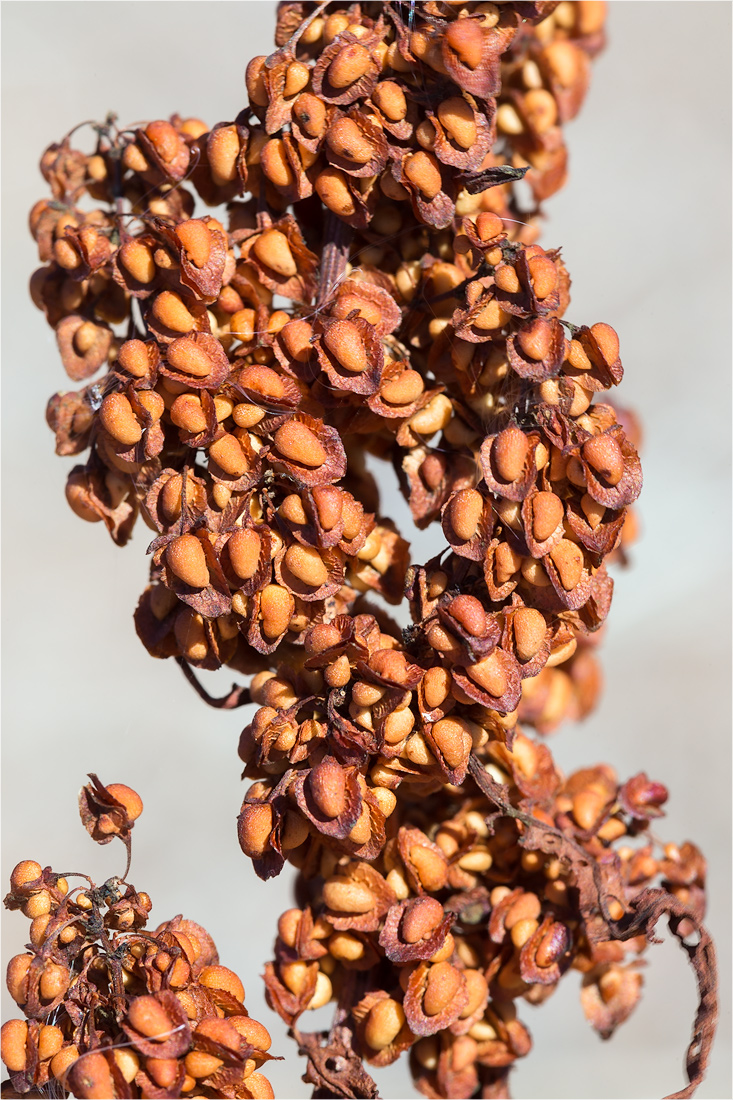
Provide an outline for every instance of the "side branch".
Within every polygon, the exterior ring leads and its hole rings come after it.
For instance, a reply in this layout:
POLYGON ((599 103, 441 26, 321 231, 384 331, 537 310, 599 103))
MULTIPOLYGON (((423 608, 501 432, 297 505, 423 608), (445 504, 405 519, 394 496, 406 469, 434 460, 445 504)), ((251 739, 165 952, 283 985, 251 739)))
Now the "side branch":
POLYGON ((191 667, 183 657, 176 657, 175 659, 187 680, 192 686, 203 701, 213 708, 227 710, 246 705, 251 702, 250 692, 248 687, 236 685, 232 685, 232 689, 227 695, 217 698, 209 694, 199 681, 191 667))

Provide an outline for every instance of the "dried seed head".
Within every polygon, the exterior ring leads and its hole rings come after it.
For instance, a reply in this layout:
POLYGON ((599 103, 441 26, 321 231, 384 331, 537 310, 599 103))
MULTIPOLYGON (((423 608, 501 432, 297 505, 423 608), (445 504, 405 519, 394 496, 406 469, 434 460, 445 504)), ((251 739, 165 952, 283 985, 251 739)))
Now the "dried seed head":
POLYGON ((209 572, 206 562, 206 557, 200 540, 193 535, 184 535, 173 539, 166 549, 166 562, 174 574, 183 582, 193 588, 202 588, 207 586, 209 582, 209 572))

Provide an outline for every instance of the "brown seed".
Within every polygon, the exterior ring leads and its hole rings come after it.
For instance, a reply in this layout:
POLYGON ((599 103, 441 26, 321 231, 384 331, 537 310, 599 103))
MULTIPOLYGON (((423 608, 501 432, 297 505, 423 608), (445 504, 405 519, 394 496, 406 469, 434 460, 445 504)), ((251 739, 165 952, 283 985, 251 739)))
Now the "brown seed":
POLYGON ((173 161, 179 153, 183 144, 182 139, 171 124, 163 120, 157 120, 148 124, 145 130, 145 134, 152 144, 160 158, 169 163, 173 161))
POLYGON ((177 226, 175 233, 194 265, 198 268, 203 268, 209 260, 213 241, 211 233, 206 224, 200 219, 192 219, 177 226))
POLYGON ((206 557, 200 540, 193 535, 184 535, 173 539, 166 549, 166 562, 174 574, 187 585, 194 588, 202 588, 207 586, 209 582, 209 572, 206 562, 206 557))
POLYGON ((406 909, 402 918, 400 931, 402 939, 408 943, 413 944, 429 937, 439 926, 445 915, 443 907, 435 898, 426 896, 414 900, 406 909))
POLYGON ((100 421, 104 429, 116 440, 129 448, 139 442, 142 437, 143 429, 133 412, 132 407, 128 399, 122 393, 110 393, 103 399, 100 411, 100 421))
POLYGON ((327 208, 342 218, 352 217, 356 211, 356 205, 347 183, 345 174, 339 169, 331 167, 325 167, 315 180, 315 188, 319 197, 327 208))
POLYGON ((476 228, 479 236, 482 241, 487 241, 492 240, 500 234, 504 232, 504 224, 501 218, 496 214, 490 211, 483 211, 476 217, 476 228))
POLYGON ((526 436, 518 427, 510 426, 498 434, 493 443, 492 454, 499 478, 506 482, 513 482, 523 474, 529 448, 529 443, 526 436))
POLYGON ((538 361, 544 360, 549 356, 552 349, 553 330, 549 321, 544 318, 537 318, 528 325, 520 329, 517 336, 517 341, 521 349, 531 360, 538 361))
POLYGON ((523 661, 529 661, 538 653, 544 641, 547 629, 547 625, 541 612, 533 608, 520 608, 513 616, 514 637, 517 656, 523 661))
POLYGON ((284 587, 276 584, 269 584, 262 591, 260 599, 260 611, 262 619, 262 628, 265 635, 268 639, 275 639, 286 631, 295 608, 293 597, 284 587))
POLYGON ((563 538, 549 554, 558 572, 562 586, 567 591, 573 590, 579 582, 583 573, 584 561, 582 548, 577 544, 563 538))
MULTIPOLYGON (((515 294, 520 290, 520 283, 515 270, 510 264, 501 264, 495 271, 494 275, 495 283, 500 289, 506 293, 515 294)), ((520 331, 519 338, 520 346, 524 347, 522 340, 522 331, 520 331)), ((544 359, 544 356, 539 357, 544 359)))
POLYGON ((541 906, 540 901, 537 895, 528 891, 521 894, 512 904, 508 910, 504 921, 505 927, 509 931, 517 924, 521 921, 538 918, 541 911, 541 906))
POLYGON ((407 112, 407 104, 404 92, 401 86, 393 81, 386 80, 378 82, 372 94, 373 101, 379 109, 390 121, 395 122, 402 120, 407 112))
POLYGON ((280 401, 285 397, 287 391, 282 377, 275 370, 259 364, 246 367, 239 375, 239 384, 242 388, 252 390, 266 399, 280 401))
POLYGON ((343 117, 334 121, 329 129, 327 137, 327 144, 336 155, 360 165, 365 165, 371 160, 374 153, 373 146, 354 120, 348 117, 343 117))
POLYGON ((240 846, 244 854, 254 859, 262 857, 269 846, 269 839, 273 825, 273 812, 270 804, 246 805, 242 811, 238 820, 238 833, 240 846))
POLYGON ((127 372, 135 377, 144 377, 150 369, 150 362, 146 345, 141 340, 129 340, 122 344, 118 353, 118 362, 127 372))
POLYGON ((561 922, 553 922, 546 931, 537 948, 535 958, 537 965, 542 968, 548 967, 558 962, 566 952, 570 944, 570 936, 567 928, 561 922))
POLYGON ((357 43, 349 43, 340 50, 328 67, 328 81, 335 88, 344 88, 364 76, 374 64, 367 49, 357 43))
POLYGON ((449 605, 448 609, 452 617, 463 626, 466 631, 474 637, 481 637, 485 634, 488 623, 486 612, 480 601, 475 597, 468 595, 459 595, 453 599, 449 605))
POLYGON ((261 152, 261 166, 265 175, 276 187, 284 189, 290 187, 294 183, 295 177, 288 158, 284 142, 279 138, 273 138, 264 145, 261 152))
POLYGON ((323 899, 328 908, 337 912, 343 912, 359 914, 371 911, 375 904, 375 899, 370 889, 365 885, 343 876, 333 876, 326 881, 323 888, 323 899))
POLYGON ((615 438, 609 435, 597 435, 586 441, 582 449, 583 458, 598 476, 608 485, 612 487, 618 484, 622 479, 625 467, 623 454, 619 445, 615 438))
POLYGON ((604 323, 598 323, 590 327, 590 331, 595 338, 599 348, 605 359, 608 364, 614 364, 618 358, 620 347, 617 334, 611 326, 604 323))
POLYGON ((173 1023, 164 1008, 153 995, 142 995, 131 1000, 128 1010, 128 1021, 133 1028, 147 1038, 154 1040, 161 1041, 168 1038, 173 1027, 173 1023))
POLYGON ((327 112, 325 104, 315 96, 310 93, 303 93, 298 97, 293 106, 293 113, 301 128, 307 136, 312 138, 321 136, 325 128, 327 112))
POLYGON ((528 265, 535 296, 540 300, 544 300, 554 291, 557 284, 558 275, 556 266, 548 256, 537 256, 530 259, 528 265))
POLYGON ((40 1031, 38 1043, 38 1055, 41 1062, 46 1061, 53 1057, 62 1049, 64 1042, 64 1036, 61 1028, 54 1025, 42 1024, 40 1031))
POLYGON ((230 562, 235 573, 240 579, 245 580, 251 579, 257 571, 259 565, 262 543, 259 535, 251 528, 246 528, 235 532, 230 538, 227 543, 230 562))
POLYGON ((152 309, 153 314, 160 323, 172 331, 183 333, 189 332, 194 328, 195 319, 186 307, 179 295, 168 291, 163 291, 155 298, 152 309))
POLYGON ((484 509, 484 498, 476 489, 462 489, 454 496, 449 506, 449 515, 452 528, 458 538, 467 541, 475 537, 484 509))
POLYGON ((429 848, 417 844, 410 847, 409 858, 417 872, 421 884, 428 892, 437 892, 445 886, 447 879, 447 866, 445 860, 429 848))
POLYGON ((459 993, 463 984, 463 980, 460 971, 448 962, 439 962, 430 967, 423 999, 423 1010, 426 1016, 435 1016, 449 1006, 459 993))
POLYGON ((477 128, 473 110, 467 101, 461 97, 451 97, 439 103, 437 115, 440 121, 451 138, 463 149, 469 149, 475 143, 477 135, 477 128))
POLYGON ((177 519, 181 512, 182 498, 182 475, 174 475, 166 481, 161 491, 159 499, 162 510, 166 518, 170 521, 177 519))
POLYGON ((224 127, 220 127, 211 133, 207 146, 207 153, 212 179, 216 186, 223 186, 234 181, 237 175, 237 164, 241 147, 236 125, 231 125, 224 127))
POLYGON ((522 106, 523 112, 533 129, 540 135, 546 134, 556 123, 558 118, 558 109, 557 102, 551 92, 543 88, 534 88, 527 91, 523 97, 522 106))
POLYGON ((483 53, 484 36, 480 23, 476 20, 464 18, 458 18, 445 29, 445 39, 464 65, 471 69, 475 69, 480 64, 483 53))
MULTIPOLYGON (((199 973, 198 982, 209 989, 222 990, 230 993, 240 1002, 245 1001, 245 992, 243 984, 235 972, 226 967, 219 965, 208 965, 199 973)), ((259 805, 246 808, 258 810, 272 810, 268 805, 259 805)), ((267 815, 260 815, 259 819, 261 823, 267 815)))
POLYGON ((261 262, 279 274, 287 278, 297 275, 298 269, 286 235, 277 229, 268 229, 257 238, 253 247, 254 253, 261 262))
POLYGON ((300 421, 289 420, 276 431, 274 438, 274 444, 277 451, 287 459, 296 463, 313 468, 317 468, 323 465, 327 459, 327 454, 314 432, 300 421))
POLYGON ((466 721, 462 719, 445 718, 438 721, 432 728, 432 736, 448 767, 453 768, 458 768, 466 763, 472 747, 472 738, 466 721))
POLYGON ((20 892, 23 886, 38 879, 42 873, 42 867, 37 861, 31 860, 23 860, 16 865, 11 874, 10 879, 11 890, 14 892, 20 892))
POLYGON ((207 419, 202 407, 201 399, 196 394, 181 394, 173 403, 170 409, 170 418, 174 425, 189 433, 196 434, 204 432, 207 427, 207 419))
POLYGON ((252 58, 248 64, 245 73, 245 81, 250 102, 256 106, 267 107, 269 100, 264 78, 266 55, 259 55, 252 58))
POLYGON ((247 472, 249 465, 247 458, 237 438, 233 435, 227 433, 210 445, 209 454, 221 469, 232 478, 240 478, 247 472))
POLYGON ((137 282, 146 285, 153 281, 157 272, 151 249, 145 243, 132 239, 125 242, 120 248, 119 257, 121 263, 137 282))
POLYGON ((582 510, 591 529, 594 530, 602 523, 605 513, 605 507, 594 500, 588 493, 584 493, 580 503, 582 510))
POLYGON ((62 995, 68 988, 70 977, 70 972, 65 966, 49 961, 45 965, 40 980, 39 989, 42 1000, 51 1001, 62 995))
POLYGON ((28 973, 32 959, 32 955, 22 954, 12 957, 7 967, 6 978, 6 986, 12 998, 20 1005, 24 1005, 28 996, 28 973))
POLYGON ((491 695, 498 698, 504 694, 509 685, 508 677, 495 650, 479 662, 466 666, 466 671, 471 679, 491 695))
POLYGON ((290 573, 304 584, 313 589, 317 589, 328 582, 328 570, 316 548, 294 544, 287 548, 284 559, 284 563, 290 573))
POLYGON ((429 709, 433 710, 442 705, 450 693, 451 679, 449 671, 439 666, 436 666, 427 670, 423 679, 422 684, 425 701, 429 709))
POLYGON ((419 189, 425 201, 431 202, 442 189, 442 179, 438 161, 433 155, 420 149, 406 158, 404 169, 405 177, 419 189))
POLYGON ((532 532, 534 537, 538 542, 542 542, 550 537, 562 521, 564 514, 564 508, 561 499, 553 493, 548 491, 540 491, 532 497, 531 503, 532 507, 532 532))
POLYGON ((339 320, 330 325, 323 337, 324 344, 337 360, 342 367, 353 373, 360 373, 367 369, 369 365, 366 348, 360 332, 356 325, 351 321, 339 320))
POLYGON ((322 814, 329 819, 335 819, 343 813, 347 805, 346 774, 339 764, 331 760, 323 760, 310 771, 307 781, 307 785, 314 802, 322 814))
POLYGON ((154 422, 160 420, 165 410, 165 403, 161 395, 156 390, 139 390, 137 393, 137 400, 149 414, 154 422))
POLYGON ((287 323, 280 331, 280 337, 289 355, 299 362, 307 362, 312 353, 312 346, 309 341, 313 333, 312 327, 306 320, 296 319, 287 323))
POLYGON ((405 1023, 405 1014, 401 1004, 392 998, 384 998, 373 1005, 367 1017, 365 1024, 364 1036, 367 1044, 372 1050, 381 1051, 390 1046, 397 1036, 405 1023))
POLYGON ((390 404, 399 405, 409 404, 416 400, 422 393, 424 389, 423 379, 419 373, 411 369, 407 369, 393 379, 383 382, 380 388, 380 393, 383 400, 390 404))

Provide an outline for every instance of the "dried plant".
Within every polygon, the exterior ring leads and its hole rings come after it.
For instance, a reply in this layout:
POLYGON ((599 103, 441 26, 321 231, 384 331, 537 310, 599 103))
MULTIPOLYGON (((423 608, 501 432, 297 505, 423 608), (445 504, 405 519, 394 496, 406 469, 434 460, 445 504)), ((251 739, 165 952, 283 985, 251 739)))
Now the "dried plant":
MULTIPOLYGON (((139 517, 152 529, 150 582, 135 611, 136 632, 153 657, 174 657, 203 700, 218 708, 259 705, 239 740, 247 788, 238 823, 240 846, 263 880, 294 864, 299 905, 280 916, 274 959, 265 969, 268 1002, 293 1030, 317 1097, 376 1097, 365 1063, 386 1066, 407 1050, 416 1085, 426 1097, 506 1097, 509 1068, 532 1044, 515 1002, 544 1003, 569 968, 581 971, 584 1014, 605 1039, 630 1015, 642 991, 638 960, 662 915, 692 960, 700 1001, 687 1063, 689 1097, 704 1074, 717 1014, 714 951, 704 925, 705 858, 692 843, 662 846, 651 830, 668 792, 641 772, 622 783, 607 763, 562 776, 546 746, 521 732, 520 722, 542 734, 593 709, 602 682, 594 650, 613 597, 607 565, 623 560, 636 531, 632 506, 641 491, 640 428, 633 414, 599 398, 623 380, 619 338, 608 323, 567 321, 571 281, 558 249, 539 246, 540 205, 566 182, 565 124, 583 104, 593 56, 604 46, 603 3, 280 3, 273 54, 253 58, 245 70, 249 104, 226 123, 178 117, 121 130, 114 115, 98 126, 91 154, 73 148, 71 134, 45 152, 40 166, 53 195, 33 206, 30 223, 42 264, 30 292, 54 329, 65 372, 83 389, 54 395, 47 414, 59 455, 89 454, 69 475, 66 499, 80 519, 102 523, 122 547, 139 517), (418 529, 440 523, 446 546, 419 564, 393 521, 383 516, 365 455, 391 462, 418 529), (207 693, 194 672, 226 666, 253 679, 218 700, 207 693), (334 1002, 329 1032, 301 1032, 301 1013, 334 1002), (410 625, 402 630, 378 600, 409 604, 410 625)), ((55 1076, 76 1095, 100 1095, 75 1066, 97 1065, 113 1095, 267 1096, 269 1084, 253 1071, 267 1056, 246 1030, 238 993, 191 994, 187 983, 200 976, 171 944, 174 920, 125 966, 132 948, 109 938, 102 902, 142 920, 133 887, 90 887, 89 923, 103 945, 89 946, 87 927, 53 875, 34 865, 10 897, 13 908, 48 893, 50 916, 12 980, 30 1024, 14 1020, 2 1052, 18 1093, 55 1076), (133 1007, 121 967, 146 986, 144 1004, 185 1031, 157 1060, 156 1033, 126 1022, 133 1007), (39 1024, 75 989, 58 1041, 63 1074, 41 1057, 39 1024), (48 961, 63 967, 84 955, 79 977, 43 1005, 34 991, 48 961), (131 1038, 134 1067, 115 1049, 120 1026, 131 1038), (108 977, 91 991, 86 974, 99 957, 108 977), (105 1027, 98 1031, 91 998, 103 998, 105 1027)), ((94 839, 127 838, 126 799, 94 782, 84 795, 81 814, 94 839)))

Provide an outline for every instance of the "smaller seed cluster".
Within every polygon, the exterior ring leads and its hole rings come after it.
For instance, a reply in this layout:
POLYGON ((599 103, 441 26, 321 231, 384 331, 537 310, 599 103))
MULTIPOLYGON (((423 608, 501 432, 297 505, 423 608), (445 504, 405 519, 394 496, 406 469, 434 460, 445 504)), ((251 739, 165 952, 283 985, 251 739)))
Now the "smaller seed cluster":
MULTIPOLYGON (((408 1049, 415 1084, 426 1097, 466 1097, 506 1076, 512 1064, 531 1050, 531 1035, 516 1013, 522 999, 536 1006, 551 997, 564 973, 572 969, 582 974, 581 1003, 590 1024, 606 1038, 630 1015, 640 996, 642 979, 637 960, 648 944, 644 933, 622 940, 613 929, 630 914, 643 891, 660 880, 663 891, 681 901, 700 919, 703 912, 704 860, 693 845, 659 847, 649 833, 650 822, 660 815, 668 792, 641 773, 622 785, 606 764, 561 777, 547 749, 518 734, 512 751, 494 745, 489 752, 488 774, 500 783, 520 818, 487 812, 485 800, 468 781, 462 791, 448 786, 430 796, 402 796, 387 824, 388 842, 379 857, 368 861, 344 854, 325 835, 311 848, 299 881, 299 896, 310 900, 306 907, 289 909, 280 917, 274 960, 266 967, 267 1000, 288 1024, 297 1028, 302 1013, 334 1001, 342 1016, 348 1008, 357 1052, 372 1066, 387 1066, 408 1049), (564 852, 543 849, 531 830, 539 826, 557 829, 580 852, 590 878, 598 874, 606 907, 588 903, 579 874, 564 852)), ((326 771, 321 773, 322 801, 339 798, 340 785, 329 788, 326 771)))
MULTIPOLYGON (((70 886, 68 878, 32 860, 23 860, 12 871, 5 908, 20 910, 31 922, 27 950, 9 960, 6 986, 25 1017, 6 1021, 2 1027, 1 1056, 10 1076, 10 1092, 4 1084, 3 1095, 20 1096, 34 1090, 53 1088, 77 1097, 234 1096, 255 1100, 267 1100, 275 1095, 261 1068, 271 1057, 269 1031, 247 1014, 243 984, 234 972, 220 963, 214 942, 203 927, 179 915, 145 932, 152 903, 149 895, 116 876, 97 887, 90 878, 82 887, 70 886)), ((104 786, 94 777, 80 793, 82 822, 96 841, 106 844, 116 836, 126 840, 143 807, 138 793, 121 783, 104 786)))

